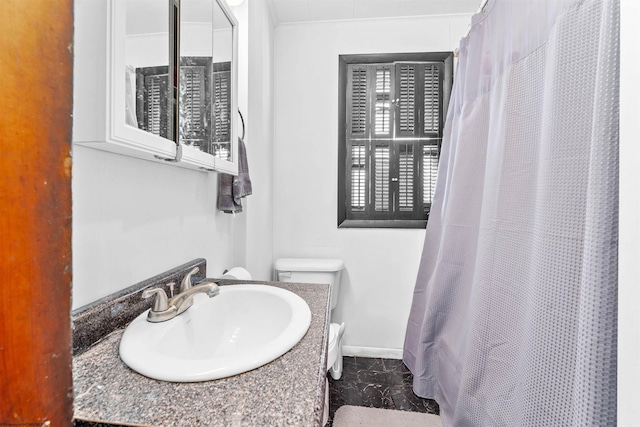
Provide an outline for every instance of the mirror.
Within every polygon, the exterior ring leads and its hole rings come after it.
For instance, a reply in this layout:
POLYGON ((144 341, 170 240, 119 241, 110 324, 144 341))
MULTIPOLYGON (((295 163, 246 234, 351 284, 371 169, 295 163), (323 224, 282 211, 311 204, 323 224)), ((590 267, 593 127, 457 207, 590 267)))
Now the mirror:
POLYGON ((223 160, 232 162, 235 116, 231 114, 235 106, 232 87, 235 78, 232 72, 233 46, 233 26, 235 22, 218 0, 181 0, 180 31, 179 137, 181 143, 188 147, 193 147, 223 160))
POLYGON ((125 124, 135 127, 170 140, 174 140, 174 123, 170 93, 172 81, 169 71, 170 51, 171 40, 169 36, 170 22, 170 10, 168 1, 148 0, 126 0, 125 65, 125 124))

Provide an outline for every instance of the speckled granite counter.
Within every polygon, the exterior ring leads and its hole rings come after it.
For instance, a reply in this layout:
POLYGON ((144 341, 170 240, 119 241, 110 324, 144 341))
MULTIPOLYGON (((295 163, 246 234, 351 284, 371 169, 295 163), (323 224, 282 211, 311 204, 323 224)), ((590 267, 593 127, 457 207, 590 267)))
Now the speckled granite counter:
POLYGON ((123 329, 115 330, 74 358, 73 369, 75 395, 74 410, 76 425, 100 425, 185 426, 321 426, 324 403, 326 368, 326 335, 328 331, 328 286, 285 283, 244 281, 243 283, 259 283, 280 287, 296 293, 308 303, 312 316, 310 328, 301 341, 288 352, 271 363, 249 372, 224 379, 198 383, 168 383, 147 378, 129 369, 118 357, 118 348, 123 329))

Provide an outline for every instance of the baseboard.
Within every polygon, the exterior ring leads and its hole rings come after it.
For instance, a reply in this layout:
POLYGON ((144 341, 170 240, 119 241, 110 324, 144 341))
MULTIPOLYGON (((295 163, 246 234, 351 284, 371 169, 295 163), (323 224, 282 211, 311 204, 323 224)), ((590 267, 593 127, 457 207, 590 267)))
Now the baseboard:
POLYGON ((361 346, 357 346, 343 345, 342 348, 343 352, 343 356, 360 357, 377 358, 381 358, 396 359, 401 360, 403 353, 403 349, 387 348, 365 347, 361 346))

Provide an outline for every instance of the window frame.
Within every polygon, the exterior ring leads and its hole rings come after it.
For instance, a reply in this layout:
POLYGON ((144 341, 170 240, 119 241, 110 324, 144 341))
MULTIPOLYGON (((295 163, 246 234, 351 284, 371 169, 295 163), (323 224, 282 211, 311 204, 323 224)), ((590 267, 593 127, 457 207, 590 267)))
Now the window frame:
MULTIPOLYGON (((453 52, 421 52, 419 53, 399 53, 339 55, 338 98, 338 200, 338 228, 425 228, 428 218, 428 213, 426 219, 359 219, 347 218, 348 212, 347 188, 350 184, 347 178, 347 168, 351 167, 347 144, 349 139, 347 134, 348 120, 347 103, 348 69, 350 64, 390 64, 402 62, 439 62, 443 64, 444 75, 442 87, 442 112, 440 116, 440 132, 442 132, 446 113, 450 99, 453 82, 453 52)), ((394 120, 391 126, 395 128, 396 124, 394 120)), ((441 141, 437 144, 439 151, 441 141)))

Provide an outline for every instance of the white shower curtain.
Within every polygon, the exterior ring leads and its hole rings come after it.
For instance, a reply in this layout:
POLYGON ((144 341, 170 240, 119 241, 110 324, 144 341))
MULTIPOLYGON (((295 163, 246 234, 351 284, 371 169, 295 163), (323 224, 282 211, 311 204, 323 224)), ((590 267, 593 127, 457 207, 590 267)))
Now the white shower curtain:
POLYGON ((483 13, 474 16, 469 35, 461 43, 459 61, 446 126, 436 188, 405 339, 404 360, 414 375, 414 391, 420 396, 436 399, 445 427, 514 426, 616 426, 618 152, 619 0, 490 0, 483 13))

